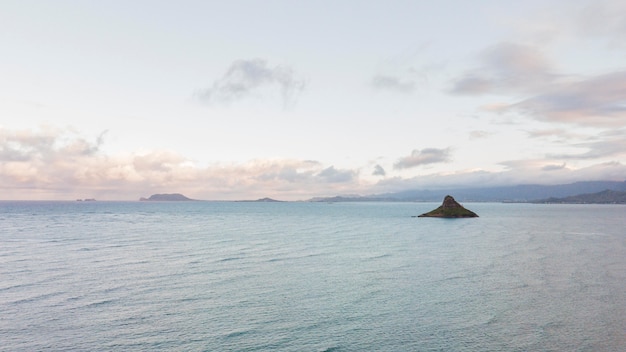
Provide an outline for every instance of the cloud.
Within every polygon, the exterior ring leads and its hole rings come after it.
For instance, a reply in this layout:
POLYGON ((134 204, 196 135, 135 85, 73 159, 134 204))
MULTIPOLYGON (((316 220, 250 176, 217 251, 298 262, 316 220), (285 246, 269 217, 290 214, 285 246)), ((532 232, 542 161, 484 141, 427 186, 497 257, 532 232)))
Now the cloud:
POLYGON ((540 120, 555 122, 563 122, 597 126, 626 126, 626 71, 619 71, 581 80, 576 82, 560 84, 548 90, 508 106, 508 110, 513 110, 540 120))
POLYGON ((626 165, 616 161, 599 163, 576 169, 570 168, 565 165, 543 160, 515 160, 500 163, 506 168, 501 171, 493 171, 481 169, 461 170, 450 173, 436 173, 409 178, 391 177, 381 180, 371 187, 372 193, 376 194, 417 189, 441 189, 482 187, 489 186, 507 186, 525 184, 563 184, 581 181, 598 180, 604 180, 623 181, 626 174, 626 165))
POLYGON ((319 172, 316 176, 323 180, 327 182, 334 183, 349 182, 354 180, 357 175, 356 171, 348 170, 338 170, 333 167, 335 166, 331 166, 319 172))
POLYGON ((538 47, 507 42, 503 42, 485 50, 479 57, 481 63, 479 67, 468 72, 454 82, 451 92, 455 94, 476 95, 491 93, 502 93, 512 91, 528 91, 544 85, 554 80, 555 76, 552 72, 552 65, 538 47))
POLYGON ((188 161, 187 159, 176 153, 169 151, 154 151, 146 154, 135 155, 132 160, 132 165, 135 170, 141 172, 168 172, 188 161))
POLYGON ((12 131, 0 128, 0 190, 3 199, 62 199, 89 198, 116 200, 134 200, 154 193, 179 192, 197 199, 218 199, 229 200, 259 198, 267 196, 288 200, 307 199, 321 194, 358 193, 362 190, 356 170, 338 168, 309 160, 275 159, 254 160, 239 164, 214 164, 207 167, 197 167, 191 160, 173 151, 157 150, 110 155, 98 151, 103 135, 90 140, 68 130, 57 129, 12 131))
POLYGON ((385 176, 386 174, 386 172, 383 167, 377 164, 376 166, 375 164, 374 170, 372 173, 373 176, 385 176))
POLYGON ((566 169, 566 163, 561 163, 563 164, 554 164, 546 165, 541 168, 542 171, 552 171, 566 169))
POLYGON ((44 127, 39 130, 16 130, 0 129, 0 182, 4 187, 5 194, 15 190, 25 189, 47 189, 54 188, 59 184, 64 189, 70 188, 79 183, 80 174, 84 168, 95 163, 97 165, 96 159, 100 158, 98 152, 106 131, 100 134, 94 143, 69 130, 57 129, 48 127, 44 127))
POLYGON ((543 129, 541 130, 533 130, 527 131, 528 136, 532 138, 540 138, 556 136, 561 137, 568 134, 567 133, 566 131, 562 129, 543 129))
POLYGON ((585 160, 593 159, 622 158, 626 157, 626 131, 622 130, 616 130, 603 133, 597 136, 597 140, 589 142, 578 143, 572 146, 588 149, 583 153, 571 154, 548 154, 547 157, 552 158, 566 159, 585 160))
POLYGON ((224 75, 213 83, 212 87, 207 89, 196 92, 195 96, 202 101, 209 103, 217 102, 220 103, 227 103, 248 98, 257 94, 263 95, 268 90, 278 89, 284 105, 287 106, 293 104, 299 94, 306 88, 306 82, 304 79, 297 77, 293 69, 285 65, 270 66, 265 59, 252 59, 250 60, 238 60, 234 61, 224 75))
POLYGON ((450 148, 441 149, 431 148, 427 148, 422 150, 413 150, 411 155, 402 158, 397 161, 394 165, 394 169, 404 169, 429 164, 445 162, 449 161, 450 157, 450 148))
POLYGON ((495 83, 490 78, 482 77, 478 75, 474 74, 468 74, 455 82, 451 92, 458 94, 477 95, 485 94, 491 92, 495 87, 495 83))
POLYGON ((262 171, 255 178, 262 182, 277 181, 290 183, 307 182, 313 178, 315 173, 319 171, 321 167, 320 163, 316 161, 298 161, 294 160, 290 161, 284 160, 258 160, 254 162, 256 168, 262 171))
POLYGON ((371 83, 374 88, 381 90, 385 90, 403 93, 410 93, 414 91, 416 87, 416 83, 411 80, 404 80, 398 77, 381 75, 378 75, 373 78, 371 83))
POLYGON ((490 132, 479 130, 475 130, 470 132, 469 137, 471 140, 488 138, 488 137, 492 135, 492 133, 490 132))
POLYGON ((21 162, 32 161, 51 162, 60 155, 71 157, 79 155, 92 155, 98 152, 107 131, 102 132, 97 138, 96 142, 90 142, 69 132, 49 127, 44 127, 41 131, 23 130, 9 130, 0 128, 0 162, 21 162))
POLYGON ((550 161, 542 160, 513 160, 499 163, 507 167, 506 171, 494 174, 498 179, 505 180, 509 184, 537 183, 528 180, 541 180, 541 184, 554 184, 594 180, 604 180, 623 181, 626 173, 626 165, 616 161, 596 163, 585 167, 575 169, 567 167, 566 163, 558 164, 550 161))
MULTIPOLYGON (((626 168, 619 160, 624 160, 626 147, 623 136, 625 130, 612 130, 601 134, 595 139, 579 145, 589 150, 580 155, 565 155, 559 160, 555 157, 548 160, 518 160, 501 162, 504 171, 474 170, 462 170, 451 173, 435 173, 407 179, 396 177, 385 177, 375 184, 360 178, 358 170, 326 165, 321 161, 290 159, 259 159, 242 163, 214 164, 204 167, 197 166, 185 156, 169 150, 155 150, 108 155, 100 149, 104 134, 94 138, 86 138, 71 130, 46 128, 38 130, 14 130, 0 129, 0 193, 3 199, 61 199, 92 198, 104 200, 133 200, 155 193, 179 192, 196 199, 226 200, 253 199, 265 197, 287 200, 300 200, 320 196, 333 196, 339 194, 371 194, 402 189, 462 186, 500 185, 522 183, 562 183, 594 179, 623 180, 626 168), (584 159, 588 163, 592 156, 612 158, 586 167, 577 169, 564 162, 576 158, 584 159)), ((448 161, 451 149, 427 148, 413 151, 410 156, 400 159, 394 167, 399 169, 448 161)), ((384 169, 376 164, 374 174, 383 175, 384 169)))
POLYGON ((316 161, 304 160, 306 161, 292 160, 265 160, 263 161, 255 161, 258 168, 263 170, 255 179, 263 182, 274 181, 303 184, 308 183, 322 183, 326 184, 337 183, 349 183, 355 181, 358 174, 356 171, 347 169, 337 169, 333 166, 323 168, 322 164, 316 161))
POLYGON ((593 1, 582 9, 576 16, 572 17, 573 23, 578 35, 591 36, 599 36, 607 40, 607 44, 612 47, 622 48, 626 47, 626 5, 623 1, 609 0, 607 1, 593 1))
POLYGON ((500 94, 512 97, 515 101, 506 103, 499 102, 482 105, 481 110, 499 114, 513 113, 546 122, 569 123, 591 126, 626 126, 626 71, 616 71, 588 77, 569 74, 558 74, 550 61, 538 47, 507 42, 503 42, 487 49, 479 56, 480 66, 466 72, 453 82, 452 93, 466 95, 500 94))

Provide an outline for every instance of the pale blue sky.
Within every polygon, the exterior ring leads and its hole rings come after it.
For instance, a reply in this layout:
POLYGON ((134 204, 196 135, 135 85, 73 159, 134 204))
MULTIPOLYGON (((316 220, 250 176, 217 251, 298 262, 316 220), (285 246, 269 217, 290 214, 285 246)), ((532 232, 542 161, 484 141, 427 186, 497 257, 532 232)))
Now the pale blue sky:
POLYGON ((588 180, 626 180, 626 5, 621 1, 307 1, 0 1, 0 177, 4 199, 135 199, 158 192, 180 192, 198 199, 253 199, 267 196, 287 200, 342 194, 372 194, 405 189, 533 183, 551 184, 588 180))

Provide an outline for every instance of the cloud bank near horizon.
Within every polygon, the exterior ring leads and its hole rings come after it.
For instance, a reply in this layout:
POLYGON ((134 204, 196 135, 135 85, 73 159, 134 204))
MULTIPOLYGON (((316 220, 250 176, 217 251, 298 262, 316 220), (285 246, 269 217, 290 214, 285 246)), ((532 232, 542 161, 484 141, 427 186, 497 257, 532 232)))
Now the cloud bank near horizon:
MULTIPOLYGON (((40 130, 14 130, 0 129, 0 177, 3 199, 13 200, 95 198, 105 200, 133 200, 155 193, 179 192, 196 199, 219 200, 257 199, 268 196, 285 200, 304 200, 317 196, 331 196, 343 194, 369 194, 435 187, 474 187, 488 185, 510 185, 522 183, 563 183, 587 180, 623 180, 626 173, 626 166, 618 162, 606 162, 579 169, 570 169, 567 165, 541 160, 502 161, 503 171, 468 170, 451 173, 434 173, 411 177, 387 176, 382 166, 377 164, 374 173, 384 178, 369 182, 357 169, 345 169, 311 160, 278 159, 252 160, 244 163, 216 164, 205 167, 197 167, 192 160, 172 151, 160 150, 113 155, 108 155, 99 150, 105 139, 105 132, 90 140, 70 130, 47 128, 40 130)), ((448 149, 426 148, 414 151, 409 157, 400 158, 401 168, 445 161, 449 156, 448 149)), ((597 146, 611 150, 624 145, 618 141, 610 147, 597 146)))

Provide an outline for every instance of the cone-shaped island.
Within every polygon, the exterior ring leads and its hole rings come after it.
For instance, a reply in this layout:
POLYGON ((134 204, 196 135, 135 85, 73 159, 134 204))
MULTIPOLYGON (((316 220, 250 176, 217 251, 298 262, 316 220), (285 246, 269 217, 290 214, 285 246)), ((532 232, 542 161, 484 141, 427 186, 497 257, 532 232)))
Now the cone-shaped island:
POLYGON ((417 217, 429 217, 452 218, 463 218, 478 217, 478 215, 470 210, 466 209, 460 204, 451 196, 446 195, 441 206, 429 212, 420 215, 417 217))

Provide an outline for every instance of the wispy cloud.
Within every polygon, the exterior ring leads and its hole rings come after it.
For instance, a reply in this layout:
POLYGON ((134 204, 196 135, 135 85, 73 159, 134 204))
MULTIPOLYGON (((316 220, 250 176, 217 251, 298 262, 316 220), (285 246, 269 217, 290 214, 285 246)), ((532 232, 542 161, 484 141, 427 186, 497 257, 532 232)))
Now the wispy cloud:
POLYGON ((514 101, 505 103, 499 102, 483 105, 480 110, 501 114, 514 113, 541 121, 563 123, 571 123, 590 126, 626 126, 626 71, 616 71, 594 76, 587 76, 559 73, 539 47, 505 42, 485 50, 479 57, 480 66, 467 72, 454 82, 451 92, 455 94, 472 95, 504 95, 514 101))
POLYGON ((374 88, 381 90, 385 90, 403 93, 409 93, 413 92, 416 88, 416 82, 412 80, 404 79, 399 77, 383 75, 378 75, 373 78, 371 83, 374 88))
POLYGON ((546 165, 541 168, 542 171, 550 171, 561 170, 566 169, 566 163, 561 163, 563 164, 554 164, 546 165))
POLYGON ((398 160, 394 165, 394 169, 405 169, 419 166, 424 165, 436 163, 446 162, 450 160, 450 148, 441 149, 433 148, 426 148, 421 150, 413 150, 411 154, 398 160))
POLYGON ((622 48, 626 48, 626 3, 618 0, 598 0, 591 2, 580 11, 577 15, 572 18, 576 30, 576 34, 587 36, 599 36, 607 39, 607 44, 613 47, 622 48))
POLYGON ((269 65, 267 61, 262 59, 253 59, 249 60, 238 60, 234 61, 222 77, 213 82, 212 87, 196 92, 195 96, 202 101, 209 103, 227 103, 244 99, 258 94, 262 95, 263 89, 277 89, 281 97, 284 106, 288 106, 294 104, 299 94, 306 88, 306 81, 302 78, 297 76, 293 69, 286 65, 279 65, 273 66, 269 65))
POLYGON ((487 49, 479 56, 480 66, 467 72, 453 83, 451 93, 475 95, 490 93, 501 93, 513 91, 527 91, 541 87, 554 79, 553 69, 551 64, 539 48, 531 46, 507 42, 503 42, 487 49))
POLYGON ((514 185, 534 183, 547 184, 555 184, 594 180, 604 180, 623 181, 626 173, 626 165, 616 161, 599 163, 580 168, 572 168, 563 163, 558 164, 552 161, 538 160, 513 160, 500 163, 506 169, 499 171, 493 171, 480 169, 462 170, 451 173, 435 173, 408 178, 392 177, 386 178, 376 183, 371 189, 379 193, 401 191, 409 189, 430 189, 463 188, 514 185))
POLYGON ((479 130, 473 130, 475 131, 470 131, 469 136, 470 140, 483 139, 487 138, 492 135, 492 133, 487 131, 479 130))
POLYGON ((499 163, 507 168, 505 171, 494 174, 499 180, 505 179, 508 184, 516 184, 529 183, 528 180, 541 180, 545 184, 551 184, 595 180, 606 180, 623 181, 626 170, 626 165, 616 161, 608 162, 602 162, 576 169, 568 167, 566 163, 559 163, 543 160, 512 160, 499 163))
POLYGON ((561 137, 568 134, 566 130, 560 129, 537 129, 533 130, 527 131, 528 136, 532 138, 543 138, 548 137, 557 136, 561 137))
POLYGON ((508 110, 514 110, 541 120, 557 122, 567 122, 585 125, 602 126, 626 126, 626 71, 620 71, 584 79, 576 82, 559 84, 546 91, 537 94, 531 97, 509 106, 508 110))
POLYGON ((623 160, 626 156, 626 131, 622 130, 613 131, 602 133, 597 136, 597 140, 574 144, 575 147, 587 149, 587 151, 582 153, 556 154, 547 154, 548 159, 549 158, 587 160, 592 159, 608 159, 613 158, 619 160, 623 160))

